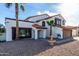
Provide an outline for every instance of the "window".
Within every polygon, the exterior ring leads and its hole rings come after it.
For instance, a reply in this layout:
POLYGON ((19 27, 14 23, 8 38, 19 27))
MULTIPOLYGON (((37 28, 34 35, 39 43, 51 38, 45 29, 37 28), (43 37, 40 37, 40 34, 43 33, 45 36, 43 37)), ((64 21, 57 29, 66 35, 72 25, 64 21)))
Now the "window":
POLYGON ((19 36, 22 37, 26 37, 30 36, 30 31, 29 33, 30 29, 20 29, 19 32, 19 36))
POLYGON ((65 20, 63 20, 62 24, 65 25, 65 20))
POLYGON ((45 26, 45 21, 42 21, 42 26, 45 26))
POLYGON ((57 20, 57 25, 60 25, 61 23, 61 21, 57 20))
POLYGON ((24 29, 20 29, 19 32, 20 37, 25 37, 26 35, 26 30, 24 29))
POLYGON ((57 18, 55 18, 55 24, 57 25, 61 25, 61 19, 57 18))

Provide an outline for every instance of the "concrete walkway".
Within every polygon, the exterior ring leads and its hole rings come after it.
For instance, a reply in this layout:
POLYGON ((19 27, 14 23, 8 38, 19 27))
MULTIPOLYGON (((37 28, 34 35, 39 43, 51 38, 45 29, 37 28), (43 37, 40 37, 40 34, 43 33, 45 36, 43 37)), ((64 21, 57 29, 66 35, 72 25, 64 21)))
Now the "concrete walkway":
POLYGON ((79 41, 79 37, 77 36, 78 37, 72 37, 76 40, 79 41))
POLYGON ((49 49, 39 53, 39 54, 34 55, 37 56, 79 56, 79 41, 75 41, 67 43, 61 45, 57 45, 52 48, 49 49))
POLYGON ((67 38, 65 39, 61 39, 56 41, 56 44, 61 44, 70 42, 76 40, 73 38, 67 38))

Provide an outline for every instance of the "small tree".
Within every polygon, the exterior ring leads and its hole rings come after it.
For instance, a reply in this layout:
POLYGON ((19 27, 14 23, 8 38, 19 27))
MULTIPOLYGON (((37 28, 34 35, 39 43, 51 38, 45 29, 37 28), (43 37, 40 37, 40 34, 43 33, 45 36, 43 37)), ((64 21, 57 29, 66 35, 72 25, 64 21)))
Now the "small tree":
POLYGON ((52 27, 55 23, 54 20, 50 20, 48 21, 47 22, 47 23, 50 27, 50 35, 51 41, 53 39, 52 36, 52 27))
POLYGON ((5 32, 5 28, 3 24, 0 24, 0 33, 4 33, 5 32))

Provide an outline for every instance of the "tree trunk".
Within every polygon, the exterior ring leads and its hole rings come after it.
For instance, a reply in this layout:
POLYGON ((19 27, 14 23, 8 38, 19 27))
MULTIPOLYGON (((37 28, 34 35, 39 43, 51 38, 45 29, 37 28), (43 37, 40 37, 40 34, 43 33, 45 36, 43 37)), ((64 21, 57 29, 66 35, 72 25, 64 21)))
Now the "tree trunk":
POLYGON ((16 15, 16 39, 19 39, 19 27, 18 18, 18 14, 19 10, 18 3, 15 3, 15 7, 16 15))
POLYGON ((52 31, 51 33, 52 29, 52 26, 50 26, 50 36, 52 35, 52 31))
POLYGON ((52 35, 52 26, 50 26, 50 39, 53 40, 52 35))

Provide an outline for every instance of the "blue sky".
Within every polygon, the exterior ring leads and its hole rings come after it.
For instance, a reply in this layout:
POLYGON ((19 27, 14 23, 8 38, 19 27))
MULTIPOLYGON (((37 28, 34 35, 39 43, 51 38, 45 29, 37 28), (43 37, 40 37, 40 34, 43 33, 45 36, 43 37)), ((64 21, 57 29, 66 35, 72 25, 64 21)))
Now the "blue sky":
MULTIPOLYGON (((46 13, 50 15, 50 16, 56 14, 60 14, 58 13, 62 14, 62 15, 66 20, 66 24, 69 25, 78 25, 78 21, 79 17, 78 18, 79 12, 79 4, 71 4, 67 3, 63 4, 59 3, 28 3, 26 4, 25 5, 25 12, 21 12, 23 11, 19 10, 20 13, 19 14, 19 19, 22 19, 23 20, 30 16, 33 16, 34 15, 46 13)), ((15 8, 14 3, 12 7, 8 9, 9 8, 6 8, 5 4, 1 3, 3 4, 0 4, 0 23, 4 23, 5 17, 14 18, 15 18, 15 8)))

